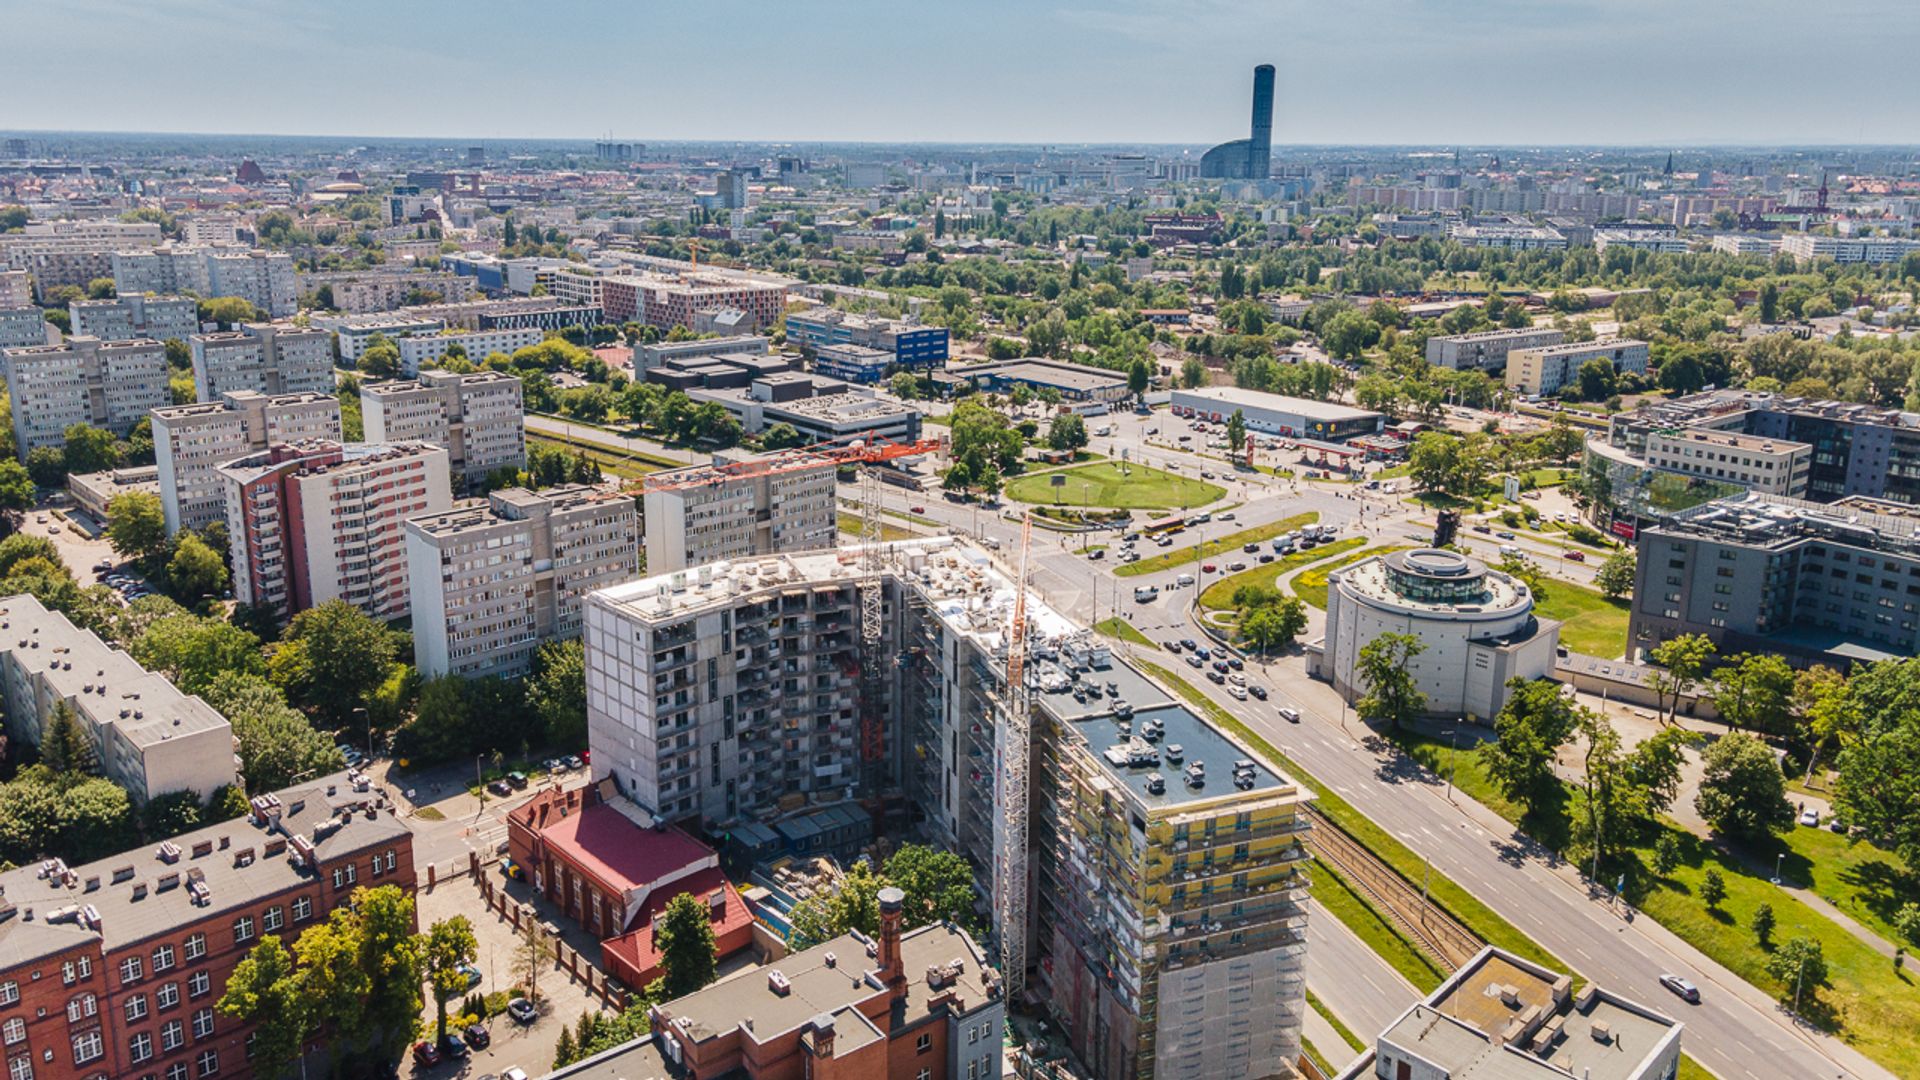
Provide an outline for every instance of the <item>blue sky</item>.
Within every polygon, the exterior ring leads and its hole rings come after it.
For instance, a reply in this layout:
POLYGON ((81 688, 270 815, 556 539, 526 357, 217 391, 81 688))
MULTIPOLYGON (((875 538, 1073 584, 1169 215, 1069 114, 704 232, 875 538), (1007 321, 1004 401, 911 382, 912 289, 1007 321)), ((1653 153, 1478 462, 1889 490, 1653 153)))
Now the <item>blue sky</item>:
POLYGON ((510 137, 677 139, 1207 143, 1245 135, 1251 66, 1266 61, 1278 66, 1275 143, 1545 143, 1920 142, 1913 57, 1920 33, 1911 0, 1323 0, 846 0, 839 2, 608 0, 0 0, 9 68, 0 126, 35 129, 510 137))

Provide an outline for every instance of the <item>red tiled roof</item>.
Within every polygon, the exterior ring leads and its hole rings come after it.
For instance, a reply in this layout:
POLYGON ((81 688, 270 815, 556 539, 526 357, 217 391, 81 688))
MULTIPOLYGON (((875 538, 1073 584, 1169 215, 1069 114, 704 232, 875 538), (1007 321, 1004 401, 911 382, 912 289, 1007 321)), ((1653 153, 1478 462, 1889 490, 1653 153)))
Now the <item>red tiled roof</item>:
POLYGON ((742 898, 720 869, 708 869, 656 891, 649 897, 631 932, 602 942, 603 955, 609 966, 623 973, 630 986, 640 989, 659 975, 660 955, 653 945, 652 920, 676 895, 686 892, 704 900, 716 889, 724 890, 726 899, 722 917, 711 922, 721 958, 751 942, 751 934, 740 934, 750 928, 753 919, 742 898), (738 941, 729 941, 730 935, 739 935, 738 941))
POLYGON ((712 849, 677 829, 644 829, 611 807, 602 803, 547 823, 539 832, 548 849, 572 861, 609 888, 624 893, 649 886, 689 866, 712 857, 712 849))

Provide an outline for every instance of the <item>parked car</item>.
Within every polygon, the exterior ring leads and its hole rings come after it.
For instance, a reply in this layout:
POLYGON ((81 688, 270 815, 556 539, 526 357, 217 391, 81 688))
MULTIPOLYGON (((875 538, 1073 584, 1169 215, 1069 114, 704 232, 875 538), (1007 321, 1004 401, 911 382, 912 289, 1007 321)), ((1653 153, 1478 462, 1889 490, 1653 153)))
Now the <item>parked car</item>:
POLYGON ((1099 560, 1104 559, 1107 550, 1103 548, 1097 548, 1089 552, 1088 557, 1091 560, 1099 560))
POLYGON ((478 968, 470 964, 461 964, 458 969, 467 979, 467 988, 471 990, 481 984, 482 976, 478 968))
POLYGON ((500 1075, 500 1080, 529 1080, 529 1075, 521 1068, 517 1066, 506 1068, 500 1075))
POLYGON ((570 755, 564 759, 567 769, 578 769, 582 767, 584 763, 584 759, 577 755, 570 755))
POLYGON ((513 795, 513 788, 503 779, 497 779, 487 784, 487 792, 500 797, 507 797, 513 795))
POLYGON ((474 1049, 486 1049, 490 1044, 491 1039, 488 1030, 482 1025, 475 1023, 464 1029, 464 1035, 467 1045, 474 1049))
POLYGON ((509 1000, 507 1011, 510 1017, 517 1022, 523 1024, 531 1024, 539 1017, 536 1007, 524 997, 516 997, 509 1000))
POLYGON ((462 1059, 467 1057, 471 1052, 466 1043, 458 1033, 450 1032, 440 1039, 439 1049, 446 1058, 453 1059, 462 1059))
POLYGON ((1820 820, 1819 810, 1809 807, 1802 810, 1798 819, 1800 825, 1808 827, 1818 827, 1820 820))
POLYGON ((1688 980, 1680 976, 1669 973, 1664 973, 1659 976, 1659 981, 1662 986, 1689 1003, 1699 1003, 1701 996, 1697 987, 1688 980))
POLYGON ((1296 724, 1301 723, 1301 715, 1298 710, 1287 706, 1283 706, 1278 709, 1278 715, 1289 723, 1296 724))
POLYGON ((516 770, 508 774, 506 778, 514 788, 521 789, 527 788, 530 782, 528 776, 523 772, 516 770))
POLYGON ((412 1057, 417 1065, 424 1068, 438 1065, 442 1059, 441 1052, 428 1041, 421 1041, 412 1048, 412 1057))

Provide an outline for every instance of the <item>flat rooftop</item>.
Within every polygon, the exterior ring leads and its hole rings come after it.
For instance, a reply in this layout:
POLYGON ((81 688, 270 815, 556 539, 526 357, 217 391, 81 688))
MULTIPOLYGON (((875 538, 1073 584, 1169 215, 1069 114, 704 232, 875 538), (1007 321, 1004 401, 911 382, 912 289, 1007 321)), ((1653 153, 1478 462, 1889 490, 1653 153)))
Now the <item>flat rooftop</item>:
POLYGON ((1723 447, 1753 452, 1789 454, 1810 448, 1810 444, 1784 439, 1773 439, 1708 428, 1688 428, 1677 431, 1664 431, 1652 433, 1654 437, 1662 438, 1671 443, 1684 443, 1723 447))
POLYGON ((1107 774, 1138 803, 1151 810, 1179 807, 1227 795, 1251 795, 1296 790, 1297 786, 1273 770, 1261 758, 1236 743, 1184 705, 1172 703, 1135 711, 1130 720, 1121 720, 1110 711, 1073 722, 1073 727, 1107 774), (1236 764, 1251 763, 1251 783, 1236 782, 1236 764), (1189 771, 1198 766, 1197 785, 1188 782, 1189 771), (1150 791, 1155 776, 1161 779, 1163 791, 1150 791), (1157 725, 1159 734, 1149 741, 1144 735, 1157 725))
POLYGON ((1363 420, 1380 417, 1380 413, 1329 402, 1324 402, 1234 387, 1206 387, 1208 388, 1174 390, 1174 399, 1197 398, 1239 408, 1287 412, 1309 419, 1331 421, 1363 420))
POLYGON ((989 376, 1074 391, 1090 391, 1126 385, 1127 380, 1124 375, 1081 365, 1052 362, 1034 358, 1028 358, 959 369, 955 373, 971 378, 989 376))

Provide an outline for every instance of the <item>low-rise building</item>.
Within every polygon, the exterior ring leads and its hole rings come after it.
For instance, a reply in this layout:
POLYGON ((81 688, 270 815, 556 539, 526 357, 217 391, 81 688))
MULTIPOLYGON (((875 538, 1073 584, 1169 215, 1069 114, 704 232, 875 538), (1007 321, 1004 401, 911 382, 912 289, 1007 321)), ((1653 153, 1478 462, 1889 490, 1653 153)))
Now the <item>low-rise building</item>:
POLYGON ((1527 327, 1487 330, 1455 335, 1432 336, 1427 339, 1426 356, 1428 363, 1441 367, 1458 370, 1500 371, 1506 368, 1510 352, 1514 349, 1557 345, 1565 341, 1565 333, 1555 327, 1527 327))
POLYGON ((520 378, 492 370, 464 374, 428 369, 412 380, 377 383, 363 386, 361 400, 366 441, 379 443, 424 442, 443 447, 449 453, 449 466, 460 486, 469 485, 502 468, 520 469, 526 462, 523 390, 520 378))
POLYGON ((683 362, 705 357, 764 356, 767 352, 769 341, 764 337, 749 334, 717 338, 699 339, 676 342, 638 343, 633 346, 633 359, 636 376, 643 377, 647 372, 666 364, 683 362))
POLYGON ((807 443, 843 442, 858 438, 876 438, 909 443, 920 438, 921 414, 915 407, 883 400, 864 390, 850 390, 843 382, 792 372, 752 378, 745 387, 687 389, 687 395, 697 404, 710 401, 722 406, 739 421, 747 434, 757 434, 778 423, 792 426, 807 443))
POLYGON ((1172 392, 1170 409, 1175 415, 1201 418, 1214 422, 1224 422, 1239 411, 1248 430, 1291 438, 1306 438, 1326 442, 1340 442, 1358 435, 1378 433, 1385 427, 1383 414, 1338 404, 1238 388, 1210 387, 1194 389, 1177 389, 1172 392))
POLYGON ((1309 673, 1326 679, 1351 702, 1368 691, 1358 672, 1361 651, 1384 633, 1416 636, 1423 649, 1405 664, 1431 714, 1490 722, 1508 698, 1507 680, 1544 678, 1551 674, 1556 657, 1559 623, 1535 615, 1535 598, 1524 581, 1490 569, 1473 557, 1441 549, 1412 549, 1372 558, 1330 574, 1325 633, 1318 649, 1309 648, 1309 673))
MULTIPOLYGON (((355 901, 357 888, 392 886, 411 897, 415 886, 411 831, 363 773, 322 776, 254 799, 250 814, 79 866, 55 859, 0 873, 6 949, 0 956, 0 1020, 15 1078, 158 1077, 250 1077, 255 1025, 218 1009, 233 971, 266 935, 291 939, 355 901)), ((304 1037, 298 1051, 325 1056, 331 1036, 304 1037)))
POLYGON ((1572 978, 1500 949, 1487 947, 1394 1021, 1363 1054, 1341 1073, 1337 1080, 1406 1080, 1416 1076, 1426 1080, 1673 1080, 1679 1070, 1684 1024, 1591 983, 1575 994, 1572 978))
POLYGON ((833 548, 837 540, 837 466, 830 460, 795 450, 773 452, 755 457, 733 451, 715 457, 713 464, 653 474, 644 480, 647 566, 652 573, 688 568, 740 557, 833 548))
POLYGON ((0 362, 9 392, 17 452, 23 460, 33 449, 64 446, 67 427, 86 423, 124 436, 152 409, 170 403, 169 370, 162 342, 151 340, 108 342, 89 337, 71 337, 65 343, 0 350, 0 362))
POLYGON ((1085 365, 1035 358, 1027 358, 954 369, 951 374, 967 379, 979 390, 1006 394, 1018 386, 1033 391, 1048 389, 1058 392, 1063 400, 1070 402, 1095 401, 1111 404, 1125 400, 1131 393, 1127 375, 1085 365))
MULTIPOLYGON (((918 370, 942 367, 949 357, 950 333, 946 328, 922 325, 916 320, 902 320, 852 314, 828 307, 787 314, 785 321, 788 343, 822 352, 832 346, 854 346, 888 353, 888 364, 918 370)), ((866 364, 846 365, 844 373, 821 368, 822 373, 860 382, 877 382, 887 365, 866 364)))
POLYGON ((184 528, 198 529, 225 518, 225 490, 218 467, 248 454, 266 450, 269 446, 317 440, 342 440, 342 423, 339 399, 328 393, 301 393, 270 396, 247 389, 222 394, 221 400, 153 409, 150 413, 158 479, 167 528, 170 535, 184 528))
POLYGON ((416 667, 425 675, 517 675, 530 671, 541 644, 580 636, 582 599, 589 592, 630 580, 639 570, 634 498, 586 486, 563 486, 535 492, 516 487, 492 492, 485 501, 439 514, 412 517, 405 526, 416 667))
POLYGON ((1598 228, 1593 231, 1593 245, 1597 253, 1602 254, 1611 249, 1638 250, 1675 254, 1684 254, 1692 249, 1692 240, 1670 233, 1639 229, 1626 230, 1598 228))
POLYGON ((221 465, 235 599, 283 619, 328 600, 340 599, 380 619, 397 619, 408 615, 410 598, 404 524, 408 518, 452 509, 446 450, 426 444, 346 444, 315 440, 272 447, 221 465))
POLYGON ((1596 358, 1607 361, 1616 373, 1646 374, 1650 350, 1647 343, 1628 339, 1613 339, 1602 341, 1576 342, 1514 349, 1509 352, 1505 382, 1508 388, 1527 395, 1552 396, 1563 388, 1578 382, 1580 368, 1596 358))
POLYGON ((87 474, 68 474, 66 487, 77 508, 91 515, 98 521, 105 522, 107 505, 118 495, 130 493, 150 494, 159 497, 161 493, 158 468, 150 465, 129 467, 87 474))
POLYGON ((1464 246, 1508 250, 1564 250, 1569 246, 1566 237, 1554 229, 1538 226, 1503 224, 1485 224, 1467 225, 1461 224, 1448 227, 1447 234, 1449 239, 1464 246))
POLYGON ((109 341, 142 339, 184 341, 199 331, 198 301, 190 297, 149 296, 134 294, 112 300, 74 300, 69 305, 71 332, 77 336, 90 336, 109 341))
MULTIPOLYGON (((126 789, 137 804, 178 791, 194 791, 203 801, 221 787, 235 782, 238 766, 229 722, 199 697, 182 693, 162 675, 148 672, 124 652, 25 594, 0 599, 0 695, 4 696, 6 730, 10 738, 38 745, 56 708, 65 704, 94 748, 101 774, 126 789)), ((18 903, 18 896, 8 891, 3 900, 18 903)))

